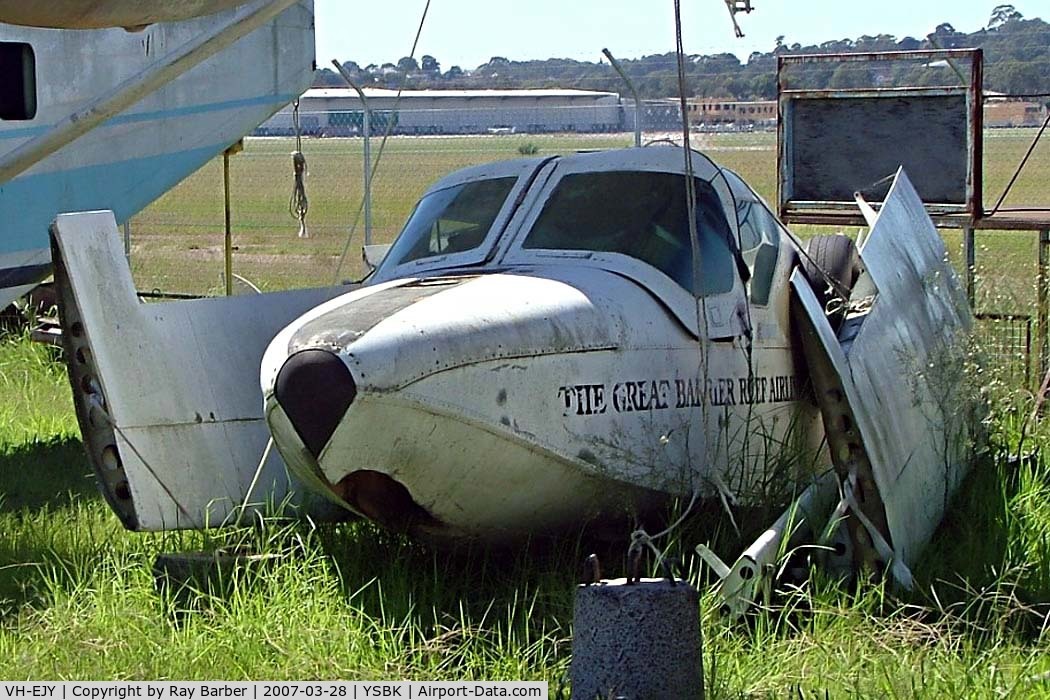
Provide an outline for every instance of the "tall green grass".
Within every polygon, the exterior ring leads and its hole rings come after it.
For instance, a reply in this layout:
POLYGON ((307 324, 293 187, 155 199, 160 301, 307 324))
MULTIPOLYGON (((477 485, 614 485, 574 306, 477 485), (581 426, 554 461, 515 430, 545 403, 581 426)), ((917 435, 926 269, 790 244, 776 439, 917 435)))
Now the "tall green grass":
MULTIPOLYGON (((124 531, 95 492, 78 441, 64 373, 51 351, 18 338, 0 341, 0 493, 0 676, 11 679, 546 679, 555 690, 568 674, 572 597, 579 562, 588 551, 573 541, 493 551, 478 547, 449 551, 407 541, 361 523, 326 527, 280 524, 225 533, 130 534, 124 531), (232 573, 224 586, 200 591, 156 588, 151 568, 156 554, 246 545, 275 557, 260 568, 232 573)), ((690 558, 681 562, 701 588, 708 698, 852 697, 957 698, 1050 696, 1050 567, 1050 477, 1045 456, 1050 435, 1040 424, 1026 426, 1024 445, 1018 445, 1030 402, 1023 394, 1004 392, 994 416, 992 451, 969 479, 917 573, 919 590, 906 594, 873 580, 846 586, 817 573, 798 583, 781 582, 770 606, 735 626, 719 621, 708 575, 690 558)), ((605 555, 608 574, 622 574, 617 555, 605 555)), ((692 535, 680 537, 677 553, 687 552, 695 542, 692 535)))

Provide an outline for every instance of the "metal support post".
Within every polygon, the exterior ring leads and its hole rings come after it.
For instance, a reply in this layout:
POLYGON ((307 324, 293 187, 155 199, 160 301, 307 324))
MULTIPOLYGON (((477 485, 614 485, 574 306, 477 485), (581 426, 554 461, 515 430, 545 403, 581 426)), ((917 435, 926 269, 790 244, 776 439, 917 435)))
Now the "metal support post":
POLYGON ((232 227, 231 187, 230 164, 230 157, 242 151, 244 147, 242 139, 224 151, 223 156, 224 200, 224 266, 225 289, 226 296, 233 296, 233 265, 232 256, 233 250, 232 227))
POLYGON ((602 52, 610 62, 610 64, 627 86, 632 94, 634 101, 634 117, 635 147, 641 147, 641 123, 640 111, 642 107, 638 92, 635 86, 621 65, 614 57, 608 49, 604 48, 602 52))
POLYGON ((1048 284, 1050 284, 1050 236, 1050 230, 1041 230, 1039 233, 1037 291, 1037 317, 1040 376, 1045 376, 1050 368, 1050 343, 1048 339, 1050 316, 1050 301, 1048 301, 1048 284))
POLYGON ((333 65, 351 88, 357 93, 362 104, 363 116, 363 122, 362 127, 363 131, 364 191, 364 200, 363 204, 365 225, 365 246, 372 245, 372 232, 373 228, 372 215, 372 203, 371 188, 372 182, 371 133, 371 112, 366 95, 363 90, 351 78, 348 72, 337 60, 333 60, 333 65))
POLYGON ((232 255, 232 224, 230 182, 230 151, 226 150, 223 154, 224 198, 224 268, 225 290, 226 296, 233 296, 232 255))
POLYGON ((975 233, 974 227, 963 227, 963 238, 965 265, 965 272, 964 274, 966 294, 971 310, 975 310, 975 233))
POLYGON ((126 220, 123 225, 123 234, 124 242, 125 256, 130 268, 131 260, 131 227, 130 220, 126 220))
POLYGON ((365 245, 372 245, 373 222, 372 211, 372 172, 371 141, 371 111, 362 90, 361 95, 363 107, 363 145, 364 177, 364 193, 365 245))

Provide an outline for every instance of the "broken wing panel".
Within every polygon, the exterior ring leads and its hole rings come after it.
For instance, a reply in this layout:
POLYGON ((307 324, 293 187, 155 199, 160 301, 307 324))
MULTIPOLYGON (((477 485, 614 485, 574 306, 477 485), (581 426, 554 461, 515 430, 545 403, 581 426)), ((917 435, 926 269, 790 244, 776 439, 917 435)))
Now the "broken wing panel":
POLYGON ((869 280, 859 287, 877 291, 868 313, 850 318, 837 339, 819 303, 800 273, 791 278, 803 319, 805 351, 818 391, 835 463, 841 475, 852 479, 857 502, 853 507, 863 515, 875 549, 883 559, 895 559, 894 575, 905 584, 910 576, 902 565, 912 565, 943 517, 948 501, 970 466, 972 439, 963 365, 972 318, 964 293, 947 261, 944 246, 923 205, 904 172, 900 171, 861 254, 869 280), (889 543, 879 541, 879 534, 888 536, 889 543))
POLYGON ((846 354, 860 403, 855 407, 884 506, 894 549, 911 564, 943 518, 947 503, 971 464, 972 414, 966 393, 965 356, 973 320, 964 292, 947 259, 945 247, 908 177, 901 169, 862 251, 863 263, 879 294, 846 354))
MULTIPOLYGON (((156 530, 221 526, 245 499, 269 438, 258 374, 262 355, 275 333, 311 307, 349 290, 343 287, 155 304, 140 304, 120 244, 115 219, 110 211, 59 216, 51 231, 71 381, 81 429, 107 499, 129 529, 156 530)), ((290 480, 276 450, 271 450, 250 500, 259 507, 287 501, 303 514, 322 520, 336 515, 329 504, 304 499, 290 480)))

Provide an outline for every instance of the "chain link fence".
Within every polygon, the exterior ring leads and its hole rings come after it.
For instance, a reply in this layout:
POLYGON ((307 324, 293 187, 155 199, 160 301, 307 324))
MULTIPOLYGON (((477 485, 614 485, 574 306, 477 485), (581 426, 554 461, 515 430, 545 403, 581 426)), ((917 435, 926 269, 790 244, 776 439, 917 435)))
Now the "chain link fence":
POLYGON ((981 361, 991 372, 993 379, 1003 382, 1007 386, 1032 388, 1034 367, 1033 344, 1034 319, 1028 315, 1013 315, 989 313, 977 314, 977 323, 975 329, 975 340, 982 353, 981 361))
MULTIPOLYGON (((298 223, 288 211, 294 185, 292 158, 295 142, 277 121, 260 136, 246 138, 244 152, 230 158, 234 273, 266 291, 358 279, 366 272, 360 255, 365 235, 362 207, 364 174, 363 137, 358 118, 345 112, 304 112, 301 119, 307 133, 302 149, 308 161, 309 238, 298 238, 298 223)), ((634 109, 629 106, 581 112, 580 107, 544 107, 542 113, 491 109, 467 119, 460 108, 455 114, 402 112, 373 122, 372 155, 378 162, 372 187, 373 243, 389 243, 395 238, 419 196, 437 179, 459 168, 502 159, 627 147, 634 143, 634 109), (472 133, 419 133, 427 131, 468 131, 472 133), (383 145, 383 129, 393 132, 383 145)), ((140 290, 219 295, 224 288, 224 219, 222 158, 218 158, 149 207, 131 221, 131 263, 140 290)), ((997 97, 985 115, 996 115, 984 133, 984 203, 989 209, 1013 181, 1001 207, 1050 210, 1050 134, 1033 146, 1050 97, 1031 96, 1018 101, 997 97), (1016 170, 1028 153, 1025 169, 1016 170)), ((992 315, 998 355, 1014 358, 1031 351, 1031 339, 1023 333, 1002 332, 1004 317, 1035 316, 1037 273, 1037 235, 1027 231, 978 232, 977 312, 992 315)), ((776 131, 757 106, 751 120, 746 111, 752 103, 724 103, 715 117, 711 100, 705 100, 705 117, 691 113, 693 146, 743 176, 769 202, 775 201, 776 131)), ((642 143, 682 140, 676 103, 647 104, 641 112, 642 143)), ((962 265, 961 237, 957 231, 944 232, 953 261, 962 265)), ((803 237, 816 231, 801 229, 803 237)))
MULTIPOLYGON (((1012 97, 998 96, 986 98, 983 169, 984 178, 983 205, 994 221, 997 216, 1031 221, 1030 230, 978 230, 975 234, 975 309, 978 317, 977 336, 987 363, 1007 384, 1032 389, 1041 381, 1041 340, 1049 330, 1039 325, 1039 231, 1050 229, 1050 138, 1047 130, 1050 94, 1012 97)), ((959 245, 951 251, 960 253, 959 265, 963 265, 959 245)))
MULTIPOLYGON (((230 158, 234 273, 267 290, 326 284, 362 276, 366 272, 360 255, 366 232, 363 219, 364 145, 358 116, 344 112, 305 111, 300 115, 305 136, 302 149, 308 161, 309 238, 298 238, 298 224, 288 212, 294 185, 292 157, 296 144, 289 125, 277 119, 245 141, 244 151, 230 158)), ((372 158, 378 161, 372 186, 373 243, 389 243, 395 238, 418 198, 434 181, 459 168, 505 159, 627 147, 634 144, 634 108, 616 106, 496 110, 488 107, 467 118, 462 110, 399 111, 397 117, 373 118, 372 158), (471 133, 420 133, 428 131, 467 131, 471 133), (384 129, 392 132, 383 144, 384 129)), ((141 290, 217 295, 224 287, 224 217, 222 158, 217 158, 134 218, 131 223, 132 269, 141 290)), ((771 201, 775 190, 776 133, 768 122, 764 124, 719 122, 693 126, 692 144, 742 175, 771 201)), ((678 104, 667 101, 640 110, 643 143, 682 140, 678 104)))

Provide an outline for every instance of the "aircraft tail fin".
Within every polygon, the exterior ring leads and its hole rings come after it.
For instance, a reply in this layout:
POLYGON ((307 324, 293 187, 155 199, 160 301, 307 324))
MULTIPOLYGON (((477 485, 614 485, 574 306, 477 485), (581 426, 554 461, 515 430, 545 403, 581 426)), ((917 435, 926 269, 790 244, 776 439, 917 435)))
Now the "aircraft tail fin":
POLYGON ((121 246, 115 219, 111 211, 60 215, 52 227, 52 250, 68 368, 80 427, 102 491, 127 528, 134 530, 194 529, 224 525, 240 515, 241 502, 250 502, 249 513, 262 513, 279 504, 296 515, 321 520, 346 517, 333 504, 304 494, 287 472, 277 450, 266 450, 269 434, 263 415, 263 400, 259 379, 260 358, 275 333, 311 307, 349 290, 342 287, 151 304, 140 303, 121 246), (252 480, 265 453, 257 483, 252 480))

